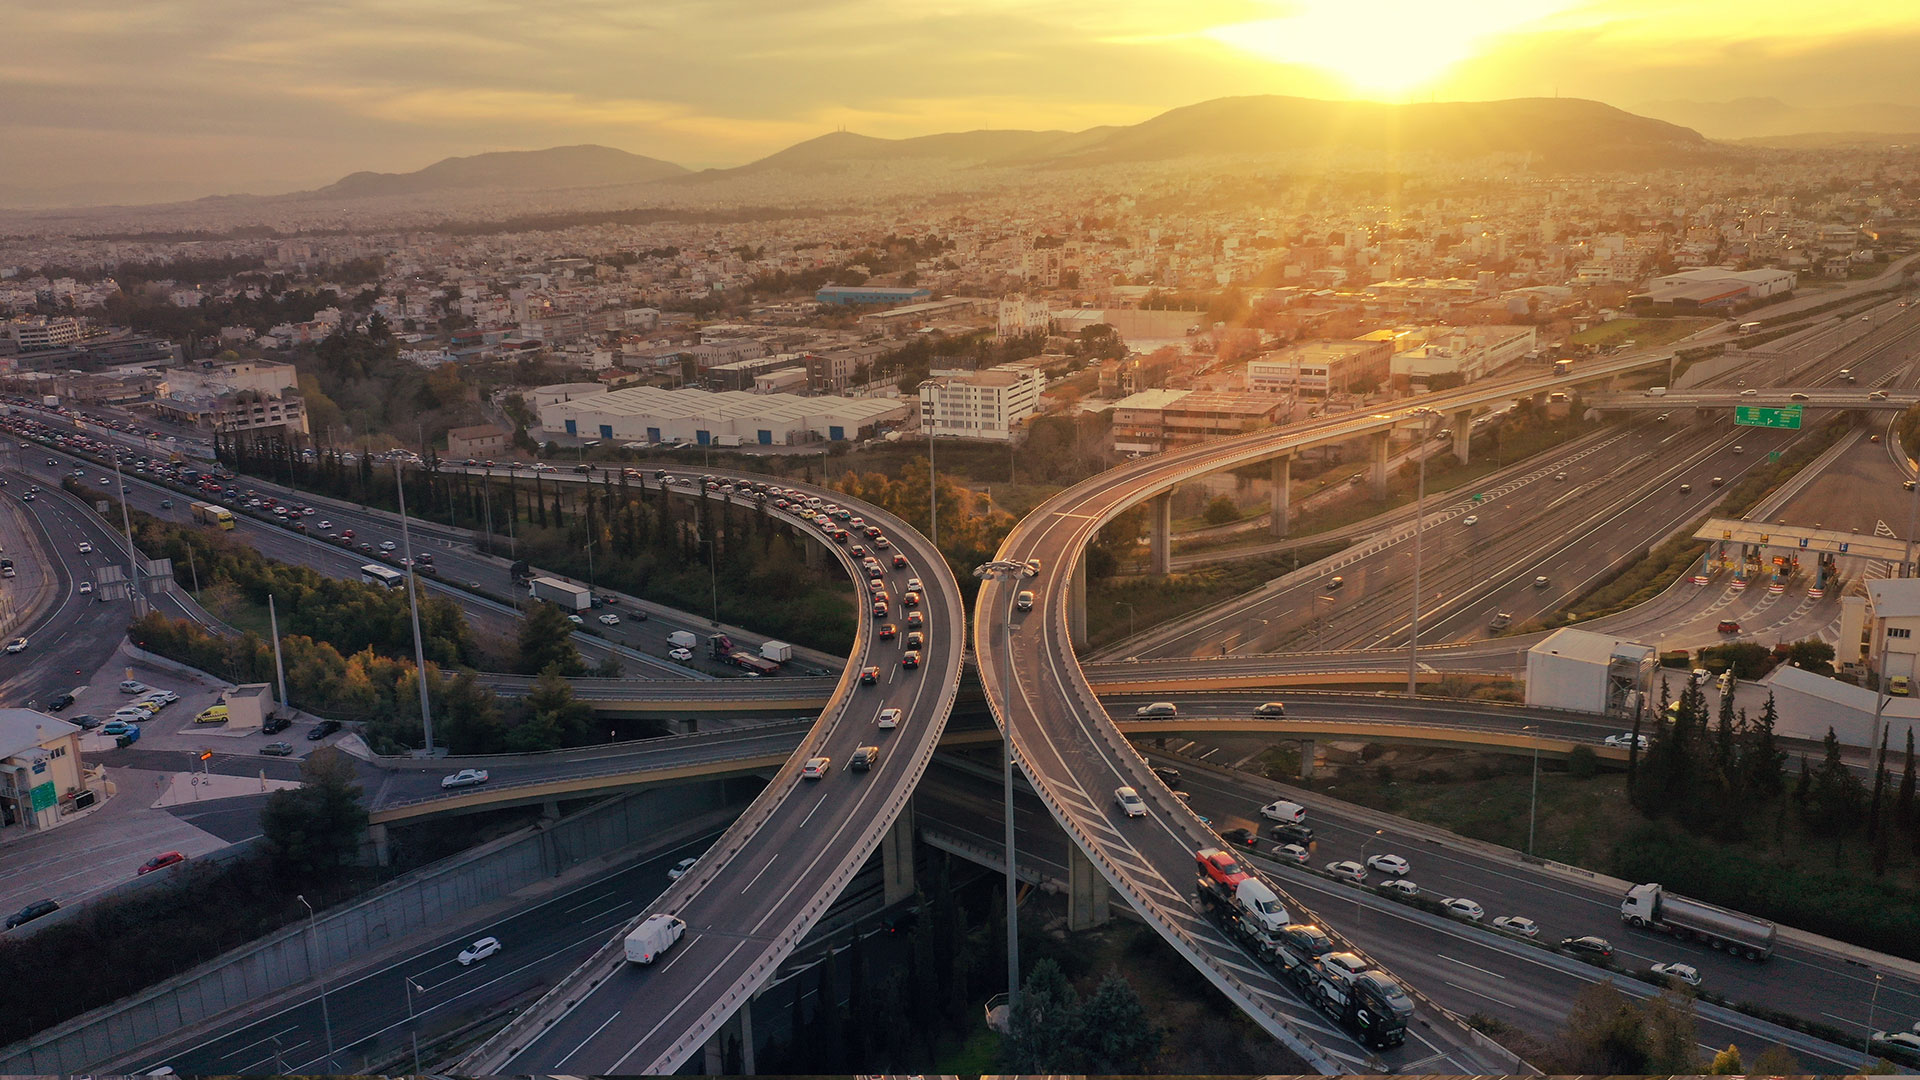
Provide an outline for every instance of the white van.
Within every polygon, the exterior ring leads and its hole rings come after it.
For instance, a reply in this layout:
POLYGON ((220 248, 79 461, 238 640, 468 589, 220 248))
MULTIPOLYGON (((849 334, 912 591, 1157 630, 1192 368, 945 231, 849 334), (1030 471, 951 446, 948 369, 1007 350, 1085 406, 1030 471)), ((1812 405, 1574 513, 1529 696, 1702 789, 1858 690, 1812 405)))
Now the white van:
POLYGON ((1175 704, 1168 702, 1154 702, 1137 708, 1135 713, 1136 717, 1169 717, 1177 715, 1177 708, 1175 704))
POLYGON ((1264 806, 1259 810, 1263 818, 1287 824, 1299 824, 1305 818, 1306 808, 1300 804, 1285 800, 1278 800, 1264 806))
POLYGON ((664 914, 653 914, 625 938, 625 953, 627 961, 645 964, 650 964, 681 938, 686 927, 683 920, 664 914))

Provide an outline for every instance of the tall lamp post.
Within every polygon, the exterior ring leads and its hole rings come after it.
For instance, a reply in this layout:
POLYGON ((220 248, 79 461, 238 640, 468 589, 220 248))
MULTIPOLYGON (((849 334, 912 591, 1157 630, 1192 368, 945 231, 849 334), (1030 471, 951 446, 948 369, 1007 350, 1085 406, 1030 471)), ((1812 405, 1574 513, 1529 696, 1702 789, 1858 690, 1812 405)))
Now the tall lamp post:
POLYGON ((415 560, 411 549, 409 525, 405 506, 403 474, 397 461, 394 469, 398 496, 398 508, 401 521, 402 547, 407 569, 407 586, 415 654, 424 744, 422 757, 431 758, 434 750, 423 644, 418 611, 419 587, 415 560))
POLYGON ((1521 730, 1525 732, 1534 732, 1533 747, 1532 779, 1529 812, 1529 829, 1526 853, 1532 856, 1534 848, 1538 782, 1539 746, 1539 727, 1535 725, 1524 725, 1521 730))
POLYGON ((1422 597, 1421 580, 1424 515, 1424 498, 1427 444, 1431 436, 1433 422, 1441 416, 1438 411, 1428 407, 1413 410, 1413 415, 1425 416, 1426 423, 1416 447, 1418 462, 1418 481, 1415 509, 1413 595, 1409 648, 1407 697, 1412 698, 1417 696, 1419 624, 1422 597))
MULTIPOLYGON (((1373 842, 1381 838, 1384 834, 1384 829, 1377 829, 1363 842, 1361 866, 1363 874, 1369 868, 1367 864, 1368 852, 1373 842)), ((1354 895, 1355 912, 1357 917, 1361 909, 1359 898, 1360 890, 1356 889, 1354 895)))
POLYGON ((1877 1003, 1877 997, 1883 978, 1882 973, 1875 973, 1873 991, 1871 995, 1867 1020, 1865 1042, 1867 1055, 1870 1061, 1874 1056, 1872 1046, 1874 1014, 1877 1003))
MULTIPOLYGON (((334 1046, 327 996, 327 984, 324 965, 315 963, 314 967, 321 981, 321 1001, 327 1051, 327 1070, 331 1071, 333 1062, 334 1046)), ((309 927, 312 937, 315 959, 318 960, 319 942, 314 910, 301 893, 295 897, 306 909, 309 916, 309 927)))
MULTIPOLYGON (((1016 868, 1014 797, 1013 780, 1015 751, 1011 736, 1012 722, 1008 716, 1003 739, 1003 803, 1007 934, 1008 998, 1009 1018, 1017 1004, 1020 986, 1020 975, 1017 918, 1018 886, 1016 868)), ((1024 563, 1014 560, 996 560, 981 565, 974 570, 975 577, 984 580, 1011 577, 1017 582, 1026 569, 1024 563)), ((1013 598, 1009 597, 1005 617, 1004 645, 1010 668, 1013 652, 1013 598)))
POLYGON ((423 994, 427 992, 425 988, 419 986, 408 976, 402 976, 406 988, 409 1028, 415 1075, 421 1074, 421 1070, 414 1010, 412 995, 417 990, 423 994))
POLYGON ((1129 602, 1115 602, 1115 608, 1123 607, 1127 608, 1129 612, 1129 638, 1133 637, 1135 633, 1135 605, 1129 602))
MULTIPOLYGON (((937 483, 935 469, 934 442, 933 402, 923 396, 922 423, 926 430, 928 455, 930 516, 929 540, 938 548, 937 517, 937 483)), ((948 384, 942 379, 930 379, 922 382, 919 388, 923 391, 928 388, 943 389, 948 384)))

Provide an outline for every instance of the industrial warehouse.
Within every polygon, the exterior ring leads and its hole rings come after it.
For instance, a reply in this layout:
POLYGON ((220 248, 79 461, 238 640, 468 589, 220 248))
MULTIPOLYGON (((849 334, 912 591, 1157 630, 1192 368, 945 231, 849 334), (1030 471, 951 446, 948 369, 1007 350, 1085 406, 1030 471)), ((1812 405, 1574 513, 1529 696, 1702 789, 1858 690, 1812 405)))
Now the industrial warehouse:
POLYGON ((918 403, 888 398, 805 397, 792 395, 638 387, 571 397, 539 406, 541 426, 549 432, 623 442, 788 446, 869 438, 884 429, 902 425, 917 408, 918 403))

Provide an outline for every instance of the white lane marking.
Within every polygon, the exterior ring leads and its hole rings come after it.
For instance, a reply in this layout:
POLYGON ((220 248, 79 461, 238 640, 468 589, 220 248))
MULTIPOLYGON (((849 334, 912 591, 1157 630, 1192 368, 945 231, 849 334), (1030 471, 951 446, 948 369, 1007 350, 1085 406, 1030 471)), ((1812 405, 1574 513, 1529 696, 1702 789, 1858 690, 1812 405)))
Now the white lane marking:
POLYGON ((1439 958, 1502 980, 1506 980, 1506 976, 1468 963, 1446 955, 1436 953, 1435 955, 1439 958))
POLYGON ((1463 992, 1476 996, 1514 1010, 1518 1011, 1521 1007, 1512 1003, 1452 981, 1443 979, 1445 984, 1463 992))
POLYGON ((780 853, 776 851, 770 854, 763 863, 760 869, 753 875, 742 889, 743 893, 749 890, 772 865, 778 858, 780 853))
POLYGON ((289 1033, 298 1030, 298 1026, 294 1025, 268 1035, 249 1043, 245 1044, 226 1054, 221 1055, 222 1060, 235 1056, 253 1047, 289 1033))
POLYGON ((609 1025, 621 1015, 621 1011, 615 1011, 597 1028, 570 1051, 555 1063, 556 1068, 563 1066, 573 1055, 577 1053, 602 1032, 609 1025))
MULTIPOLYGON (((632 1047, 602 1072, 617 1073, 622 1072, 622 1067, 633 1055, 680 1011, 681 1005, 677 1005, 634 1043, 632 1047)), ((682 997, 682 1003, 697 999, 706 984, 725 970, 726 965, 740 949, 746 945, 748 939, 742 939, 736 943, 695 987, 682 997)))

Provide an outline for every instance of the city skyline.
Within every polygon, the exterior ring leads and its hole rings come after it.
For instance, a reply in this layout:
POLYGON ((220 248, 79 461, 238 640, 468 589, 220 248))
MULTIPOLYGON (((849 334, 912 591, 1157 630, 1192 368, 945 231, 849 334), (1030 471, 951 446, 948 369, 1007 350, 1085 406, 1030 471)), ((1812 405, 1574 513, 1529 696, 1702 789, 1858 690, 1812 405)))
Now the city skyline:
POLYGON ((1260 93, 1392 101, 1581 96, 1725 137, 1807 130, 1920 131, 1920 96, 1896 78, 1920 31, 1920 16, 1890 4, 1856 4, 1826 13, 1811 32, 1801 10, 1710 1, 1657 8, 1643 0, 1392 4, 1355 9, 1332 4, 1210 0, 1172 12, 1142 4, 1108 10, 1097 27, 1065 5, 926 7, 880 22, 837 3, 628 6, 584 1, 559 7, 417 5, 398 18, 355 1, 266 12, 217 0, 184 0, 127 11, 102 3, 34 3, 14 20, 19 45, 0 72, 14 105, 0 135, 17 152, 0 165, 0 206, 41 206, 160 201, 230 193, 270 194, 319 187, 355 170, 411 171, 448 156, 594 142, 696 168, 736 166, 836 128, 889 138, 985 128, 1074 129, 1138 122, 1168 109, 1215 97, 1260 93))

